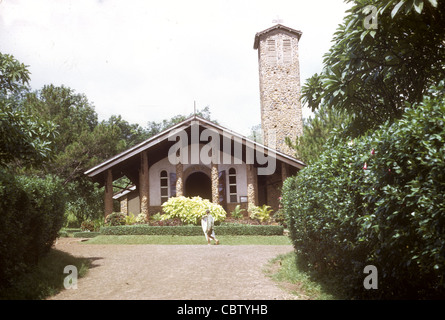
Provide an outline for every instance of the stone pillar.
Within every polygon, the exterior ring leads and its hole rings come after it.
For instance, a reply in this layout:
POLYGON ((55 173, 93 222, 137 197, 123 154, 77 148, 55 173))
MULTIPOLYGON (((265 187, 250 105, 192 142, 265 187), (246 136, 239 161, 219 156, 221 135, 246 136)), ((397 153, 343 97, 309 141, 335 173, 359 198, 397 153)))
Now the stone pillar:
POLYGON ((216 164, 212 163, 211 168, 211 176, 212 196, 212 203, 219 204, 219 192, 218 187, 219 181, 218 168, 218 164, 216 164))
POLYGON ((184 191, 183 172, 183 165, 182 163, 178 163, 177 165, 176 163, 176 196, 179 197, 184 195, 184 191))
POLYGON ((120 212, 124 214, 124 215, 128 215, 128 196, 124 196, 120 201, 120 212))
POLYGON ((105 216, 106 217, 113 212, 113 187, 112 183, 113 183, 112 173, 111 169, 108 169, 105 174, 105 187, 104 204, 105 208, 104 212, 105 216))
POLYGON ((146 150, 141 153, 141 159, 139 173, 139 185, 140 191, 139 189, 140 209, 140 213, 145 214, 147 217, 149 213, 149 176, 148 155, 146 150))
POLYGON ((257 180, 256 168, 251 164, 248 164, 247 166, 246 164, 247 172, 247 189, 248 203, 248 207, 255 206, 258 204, 257 180))

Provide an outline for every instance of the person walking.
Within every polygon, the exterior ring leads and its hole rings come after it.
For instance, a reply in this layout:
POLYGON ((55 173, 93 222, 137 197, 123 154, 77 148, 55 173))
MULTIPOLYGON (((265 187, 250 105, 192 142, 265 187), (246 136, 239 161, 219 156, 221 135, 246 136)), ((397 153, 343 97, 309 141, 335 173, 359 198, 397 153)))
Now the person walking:
POLYGON ((209 246, 212 238, 214 240, 216 245, 218 245, 220 241, 216 238, 214 230, 214 219, 212 215, 210 214, 210 210, 206 209, 206 215, 202 217, 201 222, 202 228, 207 240, 209 246))

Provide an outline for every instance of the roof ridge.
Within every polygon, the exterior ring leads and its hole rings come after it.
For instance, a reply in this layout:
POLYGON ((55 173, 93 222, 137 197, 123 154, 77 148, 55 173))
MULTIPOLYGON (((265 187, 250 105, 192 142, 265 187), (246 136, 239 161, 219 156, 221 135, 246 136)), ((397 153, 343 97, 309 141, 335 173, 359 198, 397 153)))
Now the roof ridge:
POLYGON ((294 34, 300 39, 301 35, 302 35, 302 31, 298 30, 285 26, 281 24, 277 24, 273 26, 262 31, 256 33, 254 43, 254 49, 258 49, 259 42, 259 38, 265 34, 277 29, 282 29, 294 34))

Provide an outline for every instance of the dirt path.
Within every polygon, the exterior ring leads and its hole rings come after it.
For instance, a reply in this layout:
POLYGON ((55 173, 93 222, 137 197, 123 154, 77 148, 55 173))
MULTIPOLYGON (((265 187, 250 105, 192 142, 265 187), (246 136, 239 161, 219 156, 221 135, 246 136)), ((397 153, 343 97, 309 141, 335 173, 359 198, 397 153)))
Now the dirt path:
POLYGON ((278 287, 276 283, 263 274, 263 268, 268 261, 280 254, 292 251, 292 246, 280 245, 231 246, 183 245, 89 245, 72 238, 63 238, 58 240, 55 248, 67 252, 75 256, 93 258, 93 263, 88 273, 84 278, 78 279, 78 289, 65 290, 51 299, 128 299, 135 300, 139 299, 194 300, 200 299, 227 300, 235 299, 240 300, 250 299, 254 300, 295 299, 295 296, 288 294, 278 287))

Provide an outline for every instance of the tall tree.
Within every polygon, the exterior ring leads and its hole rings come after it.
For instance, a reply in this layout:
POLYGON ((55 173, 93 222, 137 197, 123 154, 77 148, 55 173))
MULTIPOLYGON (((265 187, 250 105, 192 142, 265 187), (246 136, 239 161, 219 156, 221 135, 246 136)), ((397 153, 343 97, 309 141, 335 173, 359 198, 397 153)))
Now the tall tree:
POLYGON ((165 119, 160 122, 150 121, 147 126, 146 130, 149 137, 153 136, 179 123, 194 115, 200 116, 200 117, 215 123, 217 124, 218 122, 211 118, 211 114, 209 106, 206 106, 203 110, 199 110, 195 113, 189 114, 188 116, 184 115, 178 115, 174 116, 170 119, 165 119))
POLYGON ((27 86, 29 79, 29 72, 27 66, 17 60, 11 55, 0 53, 0 166, 5 166, 13 162, 22 166, 36 165, 40 164, 51 156, 53 147, 52 143, 55 137, 55 128, 54 124, 24 110, 20 98, 27 90, 27 86))
POLYGON ((303 87, 303 99, 313 111, 324 105, 329 108, 344 110, 353 116, 348 132, 354 136, 359 135, 384 123, 401 117, 405 108, 405 102, 420 102, 428 87, 445 78, 445 29, 442 24, 445 19, 445 0, 347 0, 354 3, 333 38, 334 44, 324 58, 324 67, 322 72, 311 77, 303 87))
POLYGON ((316 110, 313 117, 309 117, 308 119, 304 119, 303 130, 303 136, 297 137, 295 141, 291 141, 287 136, 286 141, 288 146, 295 150, 295 157, 301 160, 307 164, 311 164, 317 160, 319 155, 323 152, 326 143, 331 135, 337 133, 335 132, 340 131, 348 125, 350 118, 345 112, 327 108, 321 105, 320 109, 316 110))
POLYGON ((132 147, 137 144, 149 138, 149 134, 147 130, 146 130, 138 124, 131 124, 127 121, 122 118, 121 115, 116 116, 112 115, 108 120, 103 122, 104 125, 116 126, 120 128, 121 134, 120 138, 125 142, 125 147, 128 148, 132 147))
POLYGON ((40 90, 28 94, 24 103, 25 107, 29 113, 38 115, 40 119, 48 120, 57 124, 59 134, 55 142, 54 151, 57 153, 63 152, 68 145, 78 140, 79 136, 86 132, 92 132, 98 123, 97 114, 94 109, 94 106, 90 103, 85 95, 76 93, 73 89, 63 86, 56 86, 52 85, 46 85, 40 90))

